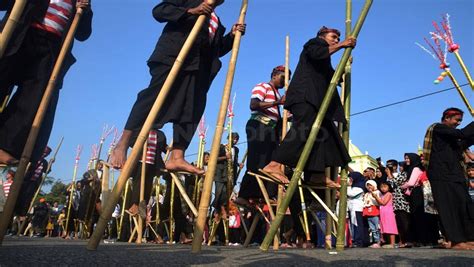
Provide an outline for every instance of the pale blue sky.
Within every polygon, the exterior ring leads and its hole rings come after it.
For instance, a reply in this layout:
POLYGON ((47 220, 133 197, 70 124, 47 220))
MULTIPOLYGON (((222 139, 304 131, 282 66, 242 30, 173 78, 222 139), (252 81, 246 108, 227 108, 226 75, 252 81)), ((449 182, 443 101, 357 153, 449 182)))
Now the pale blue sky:
MULTIPOLYGON (((85 172, 91 146, 98 143, 104 123, 122 129, 138 91, 146 87, 150 79, 146 63, 164 26, 153 19, 150 11, 159 1, 141 0, 93 1, 94 16, 93 34, 89 40, 83 43, 76 43, 73 51, 78 61, 68 73, 62 90, 50 143, 52 147, 56 146, 61 136, 66 138, 53 169, 52 176, 68 181, 72 179, 75 151, 77 144, 84 145, 78 176, 85 172)), ((431 22, 441 20, 441 15, 449 12, 455 40, 461 47, 460 52, 470 71, 474 70, 474 37, 473 24, 474 2, 470 0, 375 0, 359 36, 357 48, 353 52, 352 113, 453 86, 448 79, 435 86, 432 81, 441 73, 437 62, 414 44, 423 40, 433 28, 431 22)), ((245 141, 245 124, 249 116, 249 99, 251 90, 256 83, 268 81, 272 67, 284 63, 284 37, 289 34, 291 41, 290 67, 295 68, 303 44, 314 35, 322 25, 344 30, 345 1, 289 0, 249 0, 247 20, 247 33, 242 40, 232 95, 237 94, 234 129, 240 133, 241 141, 245 141)), ((363 151, 367 151, 374 157, 381 156, 385 160, 392 158, 401 159, 404 152, 414 152, 422 141, 427 126, 440 119, 441 112, 447 107, 454 106, 466 109, 455 90, 380 110, 355 116, 351 120, 351 139, 363 151)), ((230 54, 223 58, 223 67, 210 89, 205 115, 209 130, 207 149, 210 147, 230 54)), ((241 2, 237 0, 229 0, 216 10, 224 25, 229 26, 237 20, 241 2)), ((453 55, 449 55, 448 60, 452 65, 452 71, 462 85, 467 82, 453 55)), ((357 18, 364 1, 354 1, 354 23, 357 18)), ((196 137, 187 153, 191 154, 197 151, 196 137)), ((464 86, 466 94, 474 105, 473 92, 464 86)), ((333 64, 335 68, 342 52, 333 56, 333 64)), ((244 143, 240 147, 243 154, 247 147, 244 143)), ((472 121, 471 116, 467 115, 464 121, 472 121)), ((109 137, 104 152, 108 149, 109 137)))

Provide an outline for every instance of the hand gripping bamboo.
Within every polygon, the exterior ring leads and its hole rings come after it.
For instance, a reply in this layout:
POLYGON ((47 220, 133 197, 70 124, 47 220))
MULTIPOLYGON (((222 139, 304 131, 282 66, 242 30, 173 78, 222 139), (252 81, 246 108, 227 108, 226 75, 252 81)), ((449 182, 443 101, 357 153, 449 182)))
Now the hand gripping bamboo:
MULTIPOLYGON (((267 251, 270 243, 277 231, 282 221, 287 208, 288 208, 290 201, 298 185, 298 182, 300 178, 314 144, 327 110, 332 99, 338 83, 342 75, 344 69, 349 59, 352 49, 350 47, 345 49, 340 62, 331 80, 330 84, 314 123, 313 123, 311 131, 302 153, 299 159, 286 193, 285 197, 277 211, 277 215, 265 237, 265 238, 260 248, 264 251, 267 251)), ((360 16, 356 24, 351 36, 357 38, 364 21, 367 15, 373 0, 366 0, 360 16)))
POLYGON ((40 129, 52 95, 54 90, 58 90, 56 85, 58 77, 62 68, 64 60, 72 45, 75 33, 77 29, 83 13, 83 9, 78 7, 73 21, 64 41, 54 67, 44 94, 35 117, 24 148, 14 179, 9 196, 5 205, 3 213, 0 222, 0 245, 2 242, 6 231, 12 217, 13 212, 19 193, 24 176, 40 129))
MULTIPOLYGON (((242 33, 236 30, 234 39, 231 58, 223 92, 222 100, 218 116, 217 123, 210 154, 210 158, 204 181, 203 190, 198 210, 198 216, 194 232, 194 236, 192 244, 192 252, 200 252, 203 238, 204 228, 206 221, 210 200, 213 180, 216 170, 217 159, 222 136, 224 129, 224 124, 232 86, 237 58, 239 50, 242 33)), ((244 24, 248 5, 248 0, 243 0, 238 23, 240 24, 244 24)))
POLYGON ((12 10, 6 23, 0 35, 0 59, 2 58, 4 54, 15 29, 22 14, 27 2, 27 0, 16 0, 12 10))
MULTIPOLYGON (((128 158, 118 179, 115 187, 110 195, 109 202, 104 206, 95 230, 88 243, 87 248, 89 250, 96 250, 99 243, 103 235, 106 226, 111 217, 114 208, 119 199, 119 197, 127 180, 130 176, 134 168, 143 145, 154 122, 163 105, 170 90, 188 54, 204 24, 206 17, 205 15, 200 15, 186 40, 171 69, 169 74, 164 83, 147 117, 128 158)), ((209 4, 214 4, 214 0, 209 0, 209 4)))

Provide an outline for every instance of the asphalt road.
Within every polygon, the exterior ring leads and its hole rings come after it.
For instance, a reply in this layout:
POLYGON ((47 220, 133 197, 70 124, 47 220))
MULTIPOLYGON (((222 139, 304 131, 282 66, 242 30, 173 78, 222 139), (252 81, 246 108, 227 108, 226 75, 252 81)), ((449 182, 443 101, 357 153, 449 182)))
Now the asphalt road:
POLYGON ((191 253, 191 245, 167 245, 145 244, 138 245, 125 243, 101 244, 96 251, 86 251, 86 241, 66 240, 55 238, 29 238, 25 237, 17 238, 6 237, 0 249, 0 266, 134 266, 138 265, 147 266, 199 266, 203 265, 222 266, 376 266, 474 266, 474 251, 458 251, 442 249, 425 249, 421 248, 403 249, 372 249, 368 248, 350 249, 340 252, 317 249, 304 250, 300 249, 282 249, 275 251, 262 252, 258 247, 243 248, 241 247, 203 246, 202 251, 196 254, 191 253))

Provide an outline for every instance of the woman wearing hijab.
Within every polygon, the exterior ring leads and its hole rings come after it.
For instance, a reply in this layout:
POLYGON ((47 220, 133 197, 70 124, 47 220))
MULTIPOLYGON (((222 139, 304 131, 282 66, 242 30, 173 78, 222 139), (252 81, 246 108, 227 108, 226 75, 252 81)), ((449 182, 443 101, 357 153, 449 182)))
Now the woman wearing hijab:
POLYGON ((394 176, 392 172, 387 167, 386 172, 388 176, 388 180, 390 180, 393 186, 393 205, 399 236, 399 248, 408 248, 412 246, 412 237, 410 229, 411 227, 411 221, 410 208, 409 197, 405 194, 401 187, 402 185, 406 183, 408 179, 407 174, 405 170, 406 166, 404 162, 400 162, 400 170, 399 175, 394 176))
POLYGON ((412 221, 413 240, 417 246, 428 246, 437 245, 439 237, 439 233, 438 220, 436 216, 431 214, 425 213, 424 206, 423 190, 422 187, 421 179, 425 171, 422 165, 420 156, 414 153, 406 153, 405 156, 406 169, 407 177, 409 177, 408 181, 400 187, 406 190, 404 194, 409 195, 410 208, 412 221))

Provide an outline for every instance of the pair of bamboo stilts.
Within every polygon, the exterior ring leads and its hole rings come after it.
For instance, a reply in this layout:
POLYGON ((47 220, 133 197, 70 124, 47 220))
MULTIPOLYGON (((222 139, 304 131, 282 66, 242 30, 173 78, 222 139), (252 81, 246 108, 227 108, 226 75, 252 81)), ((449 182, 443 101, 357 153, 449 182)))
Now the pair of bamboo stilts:
MULTIPOLYGON (((57 90, 57 80, 60 74, 65 58, 71 47, 78 25, 83 13, 83 9, 78 7, 73 21, 64 41, 52 72, 51 76, 35 117, 24 148, 14 179, 9 196, 6 202, 0 222, 0 244, 2 243, 7 229, 10 222, 23 180, 40 129, 50 101, 54 91, 57 90)), ((2 33, 2 40, 5 33, 7 34, 4 30, 2 33)), ((6 46, 6 42, 4 40, 1 44, 6 46)), ((20 7, 18 7, 18 13, 21 13, 20 7)), ((17 3, 18 4, 22 3, 22 1, 17 3)), ((6 48, 0 48, 4 50, 6 48)))
MULTIPOLYGON (((345 49, 344 53, 331 81, 328 89, 318 113, 308 138, 289 185, 287 189, 286 195, 279 208, 278 208, 276 217, 271 226, 260 248, 264 251, 268 250, 269 245, 276 233, 283 219, 284 214, 295 191, 302 173, 321 127, 321 125, 333 96, 344 69, 349 59, 352 49, 350 47, 345 49)), ((358 35, 372 3, 372 0, 366 0, 360 16, 350 36, 357 38, 358 35)), ((346 211, 344 210, 340 210, 340 215, 346 211)), ((344 202, 342 198, 340 202, 344 202)), ((347 186, 343 184, 340 186, 347 186)))

